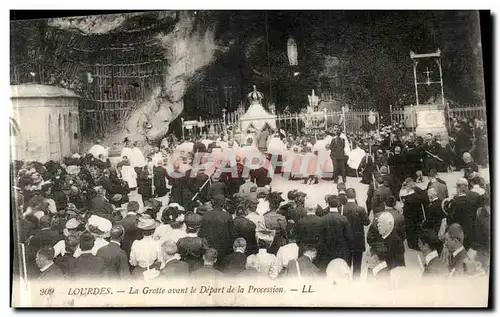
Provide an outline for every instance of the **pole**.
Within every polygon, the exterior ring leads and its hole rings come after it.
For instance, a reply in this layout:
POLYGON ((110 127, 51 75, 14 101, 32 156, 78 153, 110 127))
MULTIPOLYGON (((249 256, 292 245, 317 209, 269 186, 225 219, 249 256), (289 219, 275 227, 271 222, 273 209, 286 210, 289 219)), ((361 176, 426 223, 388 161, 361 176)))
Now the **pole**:
POLYGON ((346 121, 345 110, 345 106, 343 106, 342 108, 343 124, 343 128, 345 134, 346 132, 346 121))
POLYGON ((181 123, 182 137, 184 140, 184 118, 181 117, 181 123))
POLYGON ((299 115, 295 114, 296 128, 297 135, 299 135, 299 127, 298 120, 298 116, 299 115))
POLYGON ((416 124, 414 124, 414 108, 412 104, 410 106, 410 123, 412 127, 412 130, 413 132, 416 128, 416 124))
POLYGON ((442 104, 445 105, 444 91, 444 87, 442 73, 442 69, 441 65, 440 58, 437 58, 436 61, 437 65, 438 64, 440 75, 441 93, 442 104))
POLYGON ((451 125, 449 111, 448 104, 447 106, 445 101, 444 94, 444 87, 442 73, 442 68, 440 60, 440 58, 438 58, 437 57, 436 62, 438 65, 440 76, 441 93, 441 97, 442 103, 445 109, 444 109, 446 112, 446 116, 448 128, 448 131, 451 131, 451 125))
POLYGON ((419 104, 418 88, 417 77, 417 71, 416 69, 419 61, 413 60, 413 65, 414 77, 414 81, 416 97, 416 102, 418 106, 419 104))
POLYGON ((323 109, 324 113, 325 125, 325 129, 326 131, 328 127, 327 124, 328 119, 327 110, 326 108, 323 109))
POLYGON ((392 114, 392 105, 390 105, 389 107, 390 113, 390 117, 389 115, 390 120, 390 124, 392 125, 394 120, 393 121, 392 114))
POLYGON ((272 102, 272 84, 270 60, 269 44, 268 25, 268 21, 267 10, 265 10, 265 22, 266 40, 267 56, 267 60, 269 76, 269 96, 268 101, 271 102, 272 102))

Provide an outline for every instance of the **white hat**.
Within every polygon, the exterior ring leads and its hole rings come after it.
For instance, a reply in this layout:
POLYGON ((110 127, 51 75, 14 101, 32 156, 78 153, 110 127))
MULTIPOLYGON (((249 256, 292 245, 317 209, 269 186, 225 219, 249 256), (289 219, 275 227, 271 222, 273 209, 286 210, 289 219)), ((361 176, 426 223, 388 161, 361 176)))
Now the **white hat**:
POLYGON ((185 210, 184 207, 177 203, 169 203, 171 204, 167 205, 167 209, 169 207, 173 207, 179 209, 177 210, 183 211, 185 210))
POLYGON ((97 215, 92 215, 88 220, 86 227, 87 229, 93 233, 103 236, 108 236, 111 229, 112 225, 111 221, 102 217, 96 216, 97 215))
POLYGON ((80 167, 75 165, 71 165, 67 167, 66 170, 67 173, 70 174, 76 175, 77 174, 80 172, 80 167))
POLYGON ((77 159, 79 159, 81 157, 79 153, 74 153, 74 155, 73 153, 71 157, 77 159))

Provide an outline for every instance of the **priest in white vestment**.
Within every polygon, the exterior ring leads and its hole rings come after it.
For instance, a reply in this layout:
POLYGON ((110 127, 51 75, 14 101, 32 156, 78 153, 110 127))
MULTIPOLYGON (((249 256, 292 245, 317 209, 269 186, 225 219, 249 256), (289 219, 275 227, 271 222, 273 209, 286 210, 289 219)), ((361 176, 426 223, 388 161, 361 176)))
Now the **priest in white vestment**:
POLYGON ((89 153, 93 155, 96 159, 97 158, 102 154, 104 157, 104 158, 108 158, 109 152, 108 154, 108 149, 101 145, 102 142, 99 138, 96 142, 96 144, 91 147, 89 151, 89 153))

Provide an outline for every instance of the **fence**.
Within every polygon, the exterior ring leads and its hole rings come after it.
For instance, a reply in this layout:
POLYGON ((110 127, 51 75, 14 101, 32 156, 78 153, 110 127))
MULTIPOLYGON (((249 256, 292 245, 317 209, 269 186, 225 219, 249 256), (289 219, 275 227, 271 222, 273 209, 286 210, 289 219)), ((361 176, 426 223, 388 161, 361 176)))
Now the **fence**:
POLYGON ((456 118, 458 119, 465 118, 469 119, 476 118, 483 120, 486 120, 487 117, 486 108, 482 106, 471 106, 469 107, 465 107, 449 108, 447 109, 449 119, 450 118, 456 118))
MULTIPOLYGON (((331 128, 335 124, 340 125, 348 136, 356 135, 363 137, 369 136, 371 131, 380 129, 380 123, 395 124, 403 123, 407 131, 413 131, 417 126, 416 106, 411 105, 404 108, 394 108, 391 106, 385 118, 378 112, 365 109, 358 110, 354 109, 337 111, 324 111, 293 113, 282 113, 276 115, 276 124, 278 129, 282 129, 288 134, 293 134, 298 135, 306 131, 316 134, 331 128)), ((223 112, 223 118, 194 121, 183 121, 183 138, 184 136, 184 128, 187 128, 191 134, 197 135, 203 132, 210 134, 219 134, 230 130, 234 132, 238 131, 241 123, 240 118, 245 111, 241 104, 235 112, 229 113, 223 112)), ((482 106, 470 106, 465 107, 446 108, 446 114, 447 118, 466 118, 471 119, 475 117, 484 120, 486 119, 486 109, 482 106)))
MULTIPOLYGON (((293 113, 282 113, 276 115, 276 124, 277 128, 283 130, 288 134, 293 134, 298 135, 307 131, 314 134, 320 133, 333 127, 333 125, 340 125, 347 135, 368 135, 370 130, 378 129, 380 124, 380 116, 378 112, 366 110, 343 110, 337 111, 324 111, 293 113)), ((185 129, 188 129, 190 135, 198 135, 203 132, 214 135, 229 131, 235 132, 239 131, 242 122, 240 116, 246 112, 241 104, 235 112, 229 113, 223 112, 223 117, 221 118, 193 121, 185 121, 182 118, 182 136, 185 137, 185 129)))

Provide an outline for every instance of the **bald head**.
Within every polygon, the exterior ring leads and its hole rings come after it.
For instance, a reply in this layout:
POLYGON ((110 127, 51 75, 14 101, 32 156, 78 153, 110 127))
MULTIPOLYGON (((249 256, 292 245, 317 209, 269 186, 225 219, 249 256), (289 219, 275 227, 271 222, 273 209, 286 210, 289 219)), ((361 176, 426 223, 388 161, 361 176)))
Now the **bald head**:
POLYGON ((177 252, 177 247, 176 243, 172 240, 166 240, 162 245, 162 251, 165 256, 169 257, 174 256, 177 252))
POLYGON ((115 225, 111 228, 110 232, 110 236, 111 240, 117 241, 121 241, 122 237, 123 238, 125 230, 123 226, 121 225, 115 225))
POLYGON ((462 157, 464 162, 467 163, 472 161, 472 157, 470 153, 466 152, 465 152, 462 157))
POLYGON ((468 191, 468 187, 469 183, 468 183, 467 179, 463 178, 459 178, 456 183, 457 191, 457 193, 465 193, 468 191))
POLYGON ((389 235, 392 231, 394 227, 394 218, 391 213, 387 212, 382 212, 378 217, 377 228, 382 237, 389 235))

